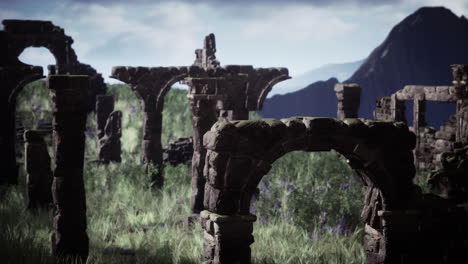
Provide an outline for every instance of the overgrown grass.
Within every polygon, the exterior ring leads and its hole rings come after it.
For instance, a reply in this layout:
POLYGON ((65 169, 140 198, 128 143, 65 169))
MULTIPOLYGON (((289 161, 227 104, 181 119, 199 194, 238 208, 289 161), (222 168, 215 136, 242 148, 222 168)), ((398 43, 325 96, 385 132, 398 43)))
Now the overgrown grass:
MULTIPOLYGON (((139 102, 126 85, 112 85, 108 91, 116 97, 116 110, 123 111, 122 163, 105 166, 93 162, 96 158, 95 118, 90 116, 86 133, 86 152, 84 173, 87 201, 88 233, 90 240, 90 255, 87 263, 202 263, 203 231, 198 224, 190 228, 184 223, 189 215, 190 183, 190 165, 165 166, 165 185, 161 191, 151 191, 148 187, 149 179, 141 163, 142 116, 139 102)), ((271 171, 264 178, 259 186, 259 194, 251 209, 259 217, 254 226, 255 243, 251 246, 253 263, 364 263, 363 230, 359 218, 363 198, 362 187, 347 164, 334 152, 318 153, 293 152, 276 161, 271 171)), ((41 210, 34 212, 25 210, 27 202, 23 173, 20 180, 21 184, 4 190, 0 204, 0 249, 1 263, 56 263, 50 254, 50 239, 53 210, 41 210)), ((185 90, 171 90, 166 97, 163 125, 163 142, 166 143, 177 138, 191 135, 191 120, 185 90)), ((24 103, 32 105, 43 102, 45 94, 30 92, 34 95, 25 95, 19 108, 28 112, 24 103)), ((256 119, 261 117, 250 115, 256 119)))

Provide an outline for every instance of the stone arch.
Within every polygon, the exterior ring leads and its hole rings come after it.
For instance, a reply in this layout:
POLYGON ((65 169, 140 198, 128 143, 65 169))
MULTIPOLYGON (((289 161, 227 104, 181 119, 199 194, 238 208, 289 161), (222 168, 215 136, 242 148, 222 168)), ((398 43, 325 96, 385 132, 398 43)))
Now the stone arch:
MULTIPOLYGON (((8 104, 13 105, 15 105, 16 101, 16 97, 17 98, 19 94, 26 85, 35 81, 38 80, 45 78, 42 73, 41 74, 38 70, 37 73, 33 73, 29 75, 24 76, 24 78, 18 82, 18 85, 13 89, 8 97, 8 104)), ((42 68, 41 71, 42 72, 42 68)))
POLYGON ((79 63, 75 52, 71 46, 73 42, 73 39, 65 34, 63 29, 54 25, 49 21, 17 20, 3 20, 4 30, 8 44, 7 64, 11 65, 18 64, 22 64, 17 57, 28 47, 45 47, 52 53, 56 60, 56 64, 60 65, 71 64, 77 64, 79 63))
POLYGON ((263 107, 263 103, 273 86, 277 84, 278 82, 286 80, 290 78, 287 68, 255 68, 249 75, 247 87, 246 92, 246 108, 250 110, 261 110, 263 107))
POLYGON ((133 67, 117 66, 112 69, 112 78, 119 80, 129 85, 132 90, 140 100, 144 114, 144 128, 143 139, 144 161, 147 165, 152 164, 156 166, 157 172, 152 174, 152 180, 151 184, 157 186, 162 186, 163 182, 162 166, 163 160, 161 137, 162 131, 162 115, 165 96, 173 84, 182 80, 187 77, 189 71, 187 67, 133 67))
POLYGON ((28 47, 43 47, 48 49, 55 58, 56 64, 49 66, 49 75, 61 74, 74 75, 89 75, 90 89, 87 89, 87 108, 88 112, 94 110, 95 100, 96 95, 105 93, 106 87, 102 76, 95 71, 90 65, 84 64, 79 62, 75 52, 72 47, 73 39, 65 34, 63 29, 54 25, 49 21, 21 20, 3 20, 4 29, 0 33, 0 75, 3 86, 0 90, 0 98, 5 101, 0 103, 3 107, 0 112, 0 122, 5 126, 0 135, 0 157, 7 162, 0 169, 4 176, 0 178, 0 184, 6 182, 16 184, 18 173, 14 155, 15 151, 14 138, 14 126, 16 97, 24 86, 30 82, 42 78, 43 74, 42 67, 33 66, 22 63, 19 59, 20 54, 28 47))
POLYGON ((286 153, 297 150, 310 151, 327 151, 334 149, 348 159, 351 167, 358 173, 366 187, 365 206, 363 210, 363 219, 366 223, 367 242, 375 245, 376 251, 367 250, 367 258, 380 260, 372 263, 381 263, 388 260, 387 252, 391 251, 386 242, 390 238, 387 230, 378 219, 378 212, 409 208, 409 201, 413 199, 417 190, 412 182, 415 172, 412 153, 415 143, 415 137, 403 123, 386 122, 361 119, 346 119, 297 117, 282 120, 266 119, 254 121, 217 122, 204 137, 204 144, 208 151, 205 164, 204 175, 207 180, 205 187, 204 205, 207 210, 202 212, 201 219, 206 236, 205 247, 205 257, 207 261, 216 259, 215 263, 230 263, 234 260, 244 263, 250 263, 250 245, 253 241, 252 224, 257 218, 249 213, 250 201, 255 189, 262 178, 270 169, 273 162, 286 153))
POLYGON ((271 80, 265 79, 268 81, 267 84, 262 87, 259 96, 257 100, 256 109, 260 110, 263 109, 263 104, 269 92, 272 90, 273 86, 280 82, 292 78, 289 76, 288 69, 286 68, 269 68, 268 71, 269 79, 271 80))

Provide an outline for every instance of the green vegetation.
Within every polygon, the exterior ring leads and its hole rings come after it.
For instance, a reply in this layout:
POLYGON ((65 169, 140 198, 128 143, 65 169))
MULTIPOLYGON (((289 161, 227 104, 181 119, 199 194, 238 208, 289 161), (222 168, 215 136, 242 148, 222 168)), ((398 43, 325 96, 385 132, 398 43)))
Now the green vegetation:
MULTIPOLYGON (((92 161, 96 159, 96 144, 95 117, 90 115, 88 121, 84 175, 87 199, 88 233, 90 240, 90 255, 88 263, 202 263, 203 231, 198 225, 188 228, 185 221, 189 214, 190 184, 190 168, 187 164, 176 167, 165 166, 165 187, 159 191, 151 191, 148 186, 149 179, 141 163, 142 114, 138 100, 126 85, 110 85, 109 92, 116 97, 116 109, 123 112, 122 164, 98 165, 92 161)), ((259 185, 259 194, 251 209, 259 218, 254 225, 255 242, 252 246, 252 256, 254 263, 364 263, 363 232, 359 218, 363 198, 362 187, 347 164, 336 152, 316 153, 293 152, 279 159, 259 185)), ((0 202, 0 254, 3 263, 56 263, 50 255, 50 243, 52 210, 41 210, 34 212, 25 210, 27 202, 24 181, 25 176, 22 172, 20 185, 1 190, 3 198, 0 202)), ((191 133, 191 119, 185 91, 173 89, 166 95, 163 126, 163 144, 191 133)), ((46 90, 28 87, 19 100, 18 109, 33 120, 50 118, 49 114, 37 115, 34 106, 41 104, 43 113, 51 113, 46 90)), ((251 118, 260 118, 254 114, 251 118)))

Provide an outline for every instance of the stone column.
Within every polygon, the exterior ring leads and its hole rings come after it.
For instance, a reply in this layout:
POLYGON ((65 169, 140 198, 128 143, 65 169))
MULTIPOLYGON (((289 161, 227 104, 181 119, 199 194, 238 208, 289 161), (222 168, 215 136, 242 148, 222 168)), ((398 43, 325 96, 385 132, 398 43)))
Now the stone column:
POLYGON ((421 157, 420 150, 421 133, 420 129, 426 126, 425 117, 425 111, 426 106, 425 95, 421 93, 417 93, 414 97, 413 104, 413 129, 416 136, 416 145, 414 150, 415 154, 415 164, 417 168, 419 168, 419 164, 418 157, 421 157))
POLYGON ((86 124, 86 92, 89 86, 88 76, 76 75, 53 75, 48 78, 48 82, 53 104, 53 131, 56 157, 52 189, 53 199, 57 214, 54 218, 52 241, 52 250, 54 255, 61 256, 79 257, 82 261, 86 261, 89 249, 89 242, 87 234, 86 204, 83 174, 85 139, 84 131, 86 124))
POLYGON ((13 103, 9 104, 8 101, 4 101, 2 100, 0 108, 0 115, 2 127, 0 130, 0 157, 2 161, 0 167, 0 184, 18 184, 18 166, 16 162, 16 151, 15 144, 16 140, 15 119, 15 112, 16 104, 13 103))
POLYGON ((205 210, 201 212, 200 216, 202 227, 204 230, 204 264, 231 264, 238 263, 247 264, 251 263, 251 252, 250 245, 254 242, 253 231, 253 224, 256 220, 256 215, 239 215, 229 216, 216 214, 205 210))
POLYGON ((105 163, 114 162, 121 162, 121 144, 120 137, 121 139, 122 119, 122 111, 113 111, 109 116, 105 125, 102 138, 99 141, 100 146, 99 153, 99 160, 105 163))
POLYGON ((36 80, 41 79, 43 74, 42 67, 17 65, 18 66, 4 66, 0 67, 0 80, 2 84, 0 91, 0 122, 1 126, 0 133, 0 185, 9 184, 18 184, 18 166, 16 162, 16 146, 15 148, 16 136, 15 126, 16 100, 17 96, 26 84, 36 80))
POLYGON ((194 151, 192 159, 192 185, 191 208, 192 213, 197 214, 204 210, 203 202, 204 196, 205 179, 203 175, 206 154, 206 150, 203 145, 203 136, 218 119, 218 115, 216 107, 218 99, 222 99, 216 94, 218 78, 189 78, 184 81, 190 88, 188 97, 189 97, 192 115, 193 139, 193 149, 194 151))
POLYGON ((405 106, 404 101, 399 101, 396 94, 394 94, 390 96, 391 100, 391 106, 392 120, 395 121, 401 121, 406 123, 405 110, 405 106))
POLYGON ((457 119, 456 128, 456 141, 458 142, 467 143, 468 141, 468 100, 458 100, 457 103, 457 111, 456 115, 457 119))
POLYGON ((151 176, 151 187, 161 188, 164 182, 163 173, 163 160, 161 136, 162 134, 162 110, 158 112, 156 105, 156 99, 154 95, 149 95, 141 101, 143 112, 143 128, 144 126, 143 139, 144 163, 148 165, 147 169, 151 176))
POLYGON ((98 140, 99 140, 103 137, 105 133, 104 130, 107 120, 109 116, 114 110, 114 97, 110 95, 98 95, 96 98, 96 116, 98 135, 98 140))
POLYGON ((203 146, 203 136, 218 119, 216 112, 216 101, 208 99, 201 99, 191 98, 190 102, 192 113, 193 141, 193 147, 194 153, 192 159, 192 188, 191 207, 192 213, 200 213, 204 208, 203 204, 204 194, 205 179, 203 175, 203 170, 205 162, 206 150, 203 146))
POLYGON ((337 119, 352 118, 358 118, 358 113, 360 102, 361 87, 357 84, 353 84, 337 83, 334 88, 338 100, 337 113, 337 119))
POLYGON ((28 197, 29 202, 28 204, 28 208, 47 207, 52 204, 52 198, 51 189, 53 177, 52 178, 51 164, 51 160, 47 149, 47 145, 38 131, 28 130, 24 132, 25 150, 25 166, 27 174, 26 185, 27 183, 28 197))

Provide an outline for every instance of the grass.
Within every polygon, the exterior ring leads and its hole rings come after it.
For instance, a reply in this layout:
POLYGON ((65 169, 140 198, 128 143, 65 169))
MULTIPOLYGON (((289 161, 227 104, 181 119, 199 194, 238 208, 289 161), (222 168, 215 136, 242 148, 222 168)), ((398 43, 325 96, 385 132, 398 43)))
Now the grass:
MULTIPOLYGON (((148 188, 149 179, 141 163, 141 112, 138 100, 125 85, 112 85, 109 90, 116 98, 116 110, 123 110, 122 163, 105 166, 93 162, 96 158, 95 118, 90 117, 87 124, 86 151, 84 173, 87 202, 88 234, 90 241, 90 252, 88 263, 133 263, 137 264, 156 263, 186 264, 202 262, 203 242, 203 231, 198 224, 190 228, 184 222, 190 214, 189 203, 191 191, 189 165, 165 166, 165 184, 162 190, 153 191, 148 188)), ((261 182, 259 196, 250 209, 259 217, 254 224, 255 243, 251 246, 253 262, 258 264, 283 263, 364 263, 363 230, 359 217, 363 198, 362 187, 345 161, 333 152, 319 153, 292 152, 275 162, 272 169, 261 182)), ((41 210, 33 212, 26 210, 27 198, 24 180, 25 176, 22 171, 19 185, 0 190, 2 198, 0 202, 0 254, 2 263, 58 263, 50 254, 53 210, 41 210)), ((171 90, 166 97, 163 125, 163 142, 166 143, 178 137, 191 135, 191 123, 185 90, 171 90)), ((42 111, 47 113, 49 105, 45 102, 43 90, 30 88, 29 94, 23 96, 18 107, 25 113, 32 112, 24 104, 34 105, 42 101, 42 111)), ((259 118, 256 114, 251 114, 251 118, 259 118)), ((36 122, 39 115, 33 113, 36 122)))

